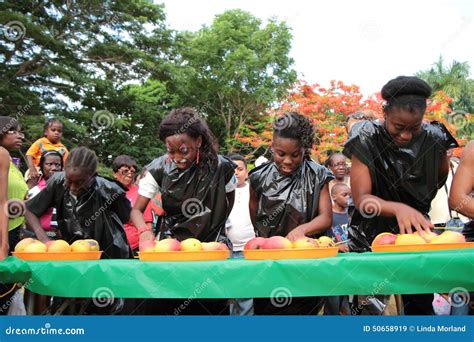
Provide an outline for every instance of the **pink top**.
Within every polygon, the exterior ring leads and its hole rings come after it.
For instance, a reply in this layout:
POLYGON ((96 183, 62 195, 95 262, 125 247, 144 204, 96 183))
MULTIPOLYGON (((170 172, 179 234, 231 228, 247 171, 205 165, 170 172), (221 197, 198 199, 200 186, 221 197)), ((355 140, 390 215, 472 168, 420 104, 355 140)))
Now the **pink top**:
MULTIPOLYGON (((52 222, 53 214, 53 210, 54 212, 55 208, 51 207, 39 218, 41 226, 42 226, 45 231, 53 231, 57 230, 57 223, 56 221, 52 222)), ((28 198, 31 198, 35 196, 42 190, 46 187, 46 180, 42 177, 37 184, 36 186, 29 190, 28 194, 28 198)))
MULTIPOLYGON (((124 229, 129 243, 132 249, 136 249, 139 244, 139 236, 137 228, 133 224, 133 223, 130 219, 128 223, 124 224, 124 229)), ((134 206, 138 196, 138 185, 131 185, 128 190, 126 194, 127 199, 130 201, 132 208, 134 206)), ((144 212, 144 219, 146 223, 152 222, 153 218, 150 203, 150 201, 144 212)))

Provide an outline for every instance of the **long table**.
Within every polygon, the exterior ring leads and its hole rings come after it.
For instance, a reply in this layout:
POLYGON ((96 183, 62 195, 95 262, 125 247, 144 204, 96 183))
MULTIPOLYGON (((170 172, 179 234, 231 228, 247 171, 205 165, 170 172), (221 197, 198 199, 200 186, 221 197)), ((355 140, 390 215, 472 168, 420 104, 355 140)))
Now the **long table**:
POLYGON ((26 283, 32 278, 31 269, 27 263, 17 258, 13 257, 9 257, 4 260, 0 261, 0 283, 26 283))
MULTIPOLYGON (((31 270, 31 278, 26 284, 31 291, 41 294, 68 297, 94 297, 109 296, 128 298, 233 298, 359 294, 405 294, 459 291, 474 291, 474 249, 455 250, 403 253, 345 253, 333 258, 317 259, 298 259, 253 261, 240 259, 232 259, 221 261, 183 262, 142 262, 135 260, 63 261, 21 261, 11 257, 0 263, 4 266, 25 264, 31 270)), ((23 282, 26 274, 22 272, 23 282)))

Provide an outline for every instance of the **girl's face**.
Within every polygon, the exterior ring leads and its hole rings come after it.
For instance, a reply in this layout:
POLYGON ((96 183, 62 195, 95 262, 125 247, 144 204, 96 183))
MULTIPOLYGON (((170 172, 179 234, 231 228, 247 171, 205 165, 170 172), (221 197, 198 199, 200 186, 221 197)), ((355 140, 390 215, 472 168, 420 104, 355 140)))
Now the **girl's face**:
POLYGON ((344 179, 347 173, 347 165, 346 158, 343 156, 338 154, 333 157, 329 166, 329 167, 337 179, 340 180, 344 179))
POLYGON ((131 166, 123 165, 117 171, 113 173, 113 175, 116 181, 117 181, 127 188, 134 182, 134 178, 136 174, 136 170, 135 167, 131 166))
POLYGON ((43 165, 42 170, 43 176, 46 180, 48 179, 56 172, 62 171, 61 168, 61 158, 58 156, 53 155, 49 156, 46 156, 43 165))
POLYGON ((395 107, 385 114, 385 126, 388 132, 396 144, 401 147, 405 146, 415 137, 420 134, 422 125, 423 117, 423 113, 413 113, 404 109, 395 107))
POLYGON ((54 144, 59 142, 61 139, 63 132, 63 126, 61 123, 57 122, 52 122, 46 130, 45 132, 45 136, 50 142, 54 144))
POLYGON ((274 136, 272 144, 273 159, 280 173, 286 176, 291 175, 301 164, 303 160, 304 153, 304 149, 300 145, 300 144, 297 140, 288 138, 283 138, 274 136))
POLYGON ((4 133, 2 139, 1 137, 0 145, 2 146, 9 151, 16 150, 18 150, 22 147, 23 143, 24 135, 21 131, 21 129, 18 125, 18 128, 9 130, 4 133))
POLYGON ((66 187, 75 197, 79 196, 88 190, 88 189, 92 184, 94 180, 94 175, 89 174, 82 168, 66 168, 65 173, 66 183, 66 187))
POLYGON ((195 139, 184 133, 185 134, 174 135, 167 137, 165 141, 166 146, 168 155, 176 165, 178 169, 184 170, 189 168, 197 158, 198 149, 201 147, 202 141, 202 137, 195 139))

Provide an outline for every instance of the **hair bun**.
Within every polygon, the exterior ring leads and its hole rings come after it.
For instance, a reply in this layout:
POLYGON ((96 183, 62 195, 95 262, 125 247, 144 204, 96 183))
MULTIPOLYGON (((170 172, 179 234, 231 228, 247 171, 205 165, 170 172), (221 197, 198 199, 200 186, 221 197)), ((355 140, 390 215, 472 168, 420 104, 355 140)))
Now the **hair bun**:
POLYGON ((422 97, 426 99, 431 96, 432 90, 430 86, 423 80, 417 77, 410 76, 400 76, 396 78, 391 80, 383 86, 381 93, 383 100, 390 101, 399 97, 407 95, 418 96, 422 97))

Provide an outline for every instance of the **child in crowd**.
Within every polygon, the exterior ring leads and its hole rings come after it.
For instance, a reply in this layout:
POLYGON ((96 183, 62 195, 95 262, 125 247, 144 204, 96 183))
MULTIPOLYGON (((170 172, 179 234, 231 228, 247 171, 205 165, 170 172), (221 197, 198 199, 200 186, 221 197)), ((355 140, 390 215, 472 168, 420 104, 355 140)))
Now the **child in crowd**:
POLYGON ((66 161, 68 154, 68 150, 61 142, 63 131, 63 124, 59 119, 52 118, 47 121, 44 126, 43 136, 32 144, 26 153, 26 158, 28 166, 28 173, 26 176, 30 185, 30 188, 38 182, 40 176, 38 172, 38 168, 41 157, 46 151, 54 150, 59 152, 62 156, 64 162, 66 161))
MULTIPOLYGON (((271 148, 273 156, 272 162, 260 166, 250 172, 250 213, 253 224, 259 236, 265 237, 278 236, 284 236, 293 241, 312 235, 324 233, 331 225, 332 214, 331 209, 331 201, 328 190, 328 183, 333 177, 332 173, 326 168, 311 160, 311 151, 314 140, 314 130, 308 118, 296 113, 288 113, 278 118, 275 123, 271 148)), ((274 300, 267 298, 254 298, 254 314, 317 314, 324 302, 321 298, 313 297, 295 297, 290 301, 274 307, 274 300)))
MULTIPOLYGON (((332 227, 327 230, 327 235, 339 244, 338 246, 340 252, 348 252, 347 241, 347 228, 349 220, 348 207, 348 202, 351 196, 350 188, 345 183, 336 183, 332 188, 331 193, 332 203, 333 201, 332 210, 333 214, 332 227)), ((343 314, 348 315, 350 312, 348 296, 331 296, 326 298, 326 302, 324 308, 324 315, 338 315, 343 314)))
MULTIPOLYGON (((112 167, 113 169, 113 177, 126 191, 126 197, 130 202, 132 207, 133 207, 138 196, 138 186, 134 184, 134 178, 137 172, 137 164, 129 155, 119 155, 114 159, 112 167)), ((130 219, 124 226, 127 239, 135 255, 138 251, 139 243, 139 235, 141 234, 130 219)), ((151 223, 153 220, 150 204, 145 208, 144 217, 147 227, 151 227, 151 223)))
MULTIPOLYGON (((235 191, 235 197, 234 206, 229 216, 227 223, 227 235, 232 244, 233 248, 232 258, 243 258, 243 249, 246 243, 251 239, 255 237, 255 233, 250 216, 249 209, 249 197, 250 199, 249 185, 247 182, 248 174, 246 158, 238 154, 233 154, 228 157, 238 166, 235 170, 235 174, 237 178, 237 187, 235 191)), ((231 305, 230 310, 231 314, 240 315, 253 315, 253 299, 236 299, 235 305, 231 305)))

